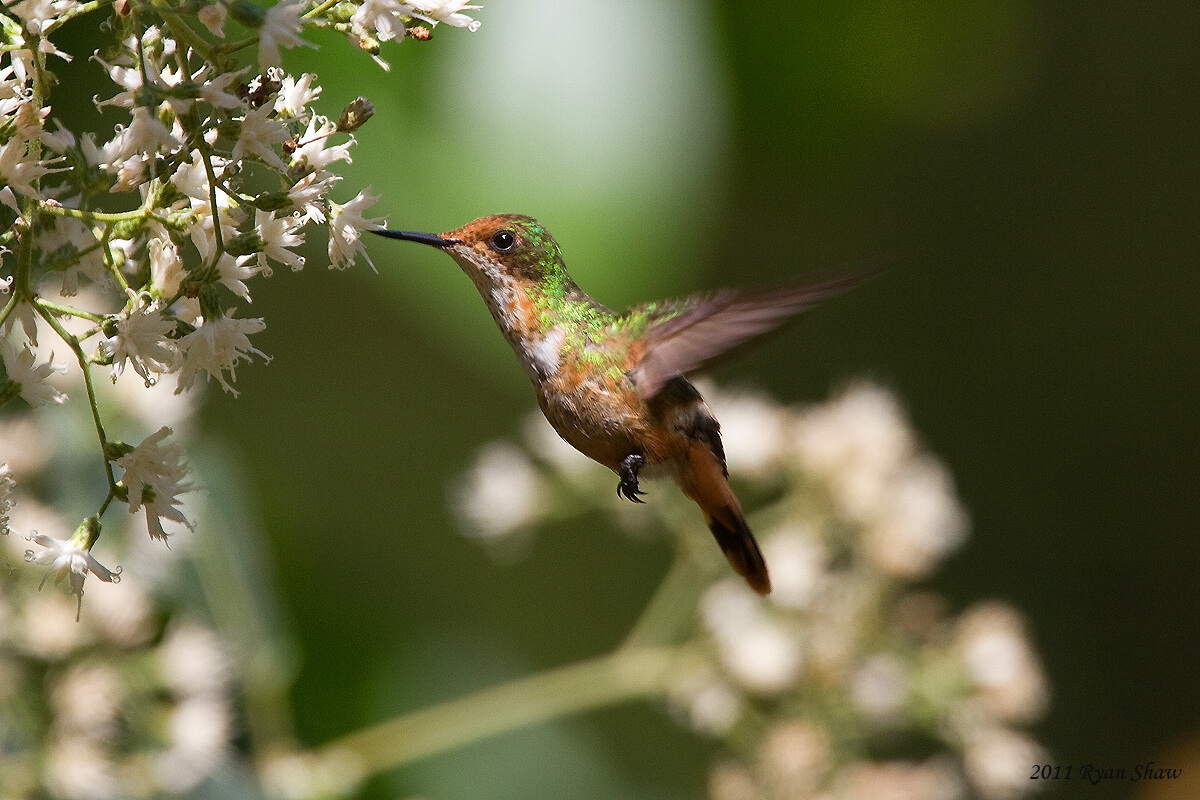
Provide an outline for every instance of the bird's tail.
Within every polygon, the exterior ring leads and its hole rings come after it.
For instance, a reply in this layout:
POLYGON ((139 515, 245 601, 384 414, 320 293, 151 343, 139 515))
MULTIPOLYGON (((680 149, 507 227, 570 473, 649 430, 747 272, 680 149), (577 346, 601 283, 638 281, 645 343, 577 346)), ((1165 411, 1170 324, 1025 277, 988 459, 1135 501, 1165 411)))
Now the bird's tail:
POLYGON ((724 468, 713 450, 700 441, 693 441, 689 448, 687 466, 680 478, 680 485, 685 494, 699 505, 710 529, 733 569, 744 578, 753 590, 764 595, 771 592, 770 576, 761 551, 745 520, 740 504, 729 485, 724 468))

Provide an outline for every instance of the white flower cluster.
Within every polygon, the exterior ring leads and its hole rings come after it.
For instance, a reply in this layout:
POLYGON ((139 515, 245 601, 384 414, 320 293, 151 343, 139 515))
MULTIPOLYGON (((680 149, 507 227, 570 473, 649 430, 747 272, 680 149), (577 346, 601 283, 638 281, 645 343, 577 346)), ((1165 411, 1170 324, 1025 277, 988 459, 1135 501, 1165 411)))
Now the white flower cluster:
POLYGON ((339 164, 350 163, 354 132, 375 113, 370 101, 359 97, 334 121, 315 112, 322 90, 314 74, 287 75, 281 68, 281 49, 305 45, 304 30, 317 26, 341 32, 378 60, 379 42, 431 35, 420 23, 478 28, 462 11, 477 8, 454 0, 366 0, 341 3, 283 0, 265 9, 248 2, 201 5, 89 3, 72 0, 5 0, 0 13, 0 396, 0 404, 19 399, 33 407, 67 402, 57 377, 69 369, 37 341, 50 334, 81 368, 110 490, 95 516, 95 531, 60 539, 37 534, 28 560, 50 567, 81 597, 85 577, 116 578, 90 555, 103 513, 114 499, 145 513, 150 537, 165 540, 164 521, 190 528, 179 497, 193 489, 180 446, 168 441, 168 426, 133 447, 108 437, 92 378, 93 367, 105 368, 114 384, 129 370, 148 388, 173 375, 175 393, 188 392, 202 375, 233 395, 236 365, 267 356, 251 342, 266 322, 243 313, 255 278, 283 265, 299 271, 306 261, 300 251, 311 229, 326 229, 330 268, 347 268, 366 253, 361 233, 383 227, 368 211, 379 200, 367 187, 343 204, 332 200, 339 164), (52 43, 65 23, 83 15, 107 15, 99 29, 111 38, 83 63, 107 76, 114 88, 94 99, 98 108, 121 119, 109 132, 71 130, 52 114, 52 93, 71 90, 52 73, 56 61, 78 58, 52 43), (227 43, 226 27, 233 20, 251 37, 227 43), (257 45, 256 64, 237 61, 250 45, 257 45))
MULTIPOLYGON (((922 448, 893 393, 866 382, 851 385, 825 404, 788 409, 759 394, 727 394, 707 385, 701 389, 720 422, 730 476, 745 498, 770 498, 749 516, 772 576, 773 592, 761 598, 730 572, 695 509, 668 486, 637 508, 658 515, 652 526, 682 538, 677 551, 698 583, 679 597, 696 604, 692 628, 663 634, 669 642, 690 636, 694 652, 679 670, 671 696, 680 719, 694 729, 736 744, 741 757, 714 765, 709 781, 712 800, 848 800, 873 797, 956 798, 970 795, 1003 800, 1029 792, 1028 768, 1043 752, 1022 728, 1042 715, 1049 695, 1045 677, 1018 611, 997 603, 979 603, 953 619, 942 597, 909 584, 930 574, 965 538, 967 522, 944 464, 922 448), (926 753, 932 741, 944 751, 917 761, 896 758, 907 740, 926 753)), ((488 445, 453 495, 466 528, 488 542, 592 510, 629 513, 612 495, 612 476, 574 452, 541 423, 530 421, 525 449, 501 442, 488 445)))

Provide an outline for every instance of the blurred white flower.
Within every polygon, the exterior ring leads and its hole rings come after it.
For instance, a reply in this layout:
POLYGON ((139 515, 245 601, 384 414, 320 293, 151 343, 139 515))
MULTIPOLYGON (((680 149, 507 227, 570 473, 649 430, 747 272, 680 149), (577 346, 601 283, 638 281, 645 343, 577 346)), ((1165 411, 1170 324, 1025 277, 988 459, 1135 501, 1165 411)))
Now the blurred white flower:
POLYGON ((967 796, 966 788, 958 770, 944 758, 934 757, 923 763, 897 761, 877 762, 854 762, 843 770, 838 782, 840 790, 837 800, 965 800, 967 796))
POLYGON ((821 785, 831 765, 832 757, 830 734, 824 727, 808 719, 787 719, 774 725, 767 733, 761 748, 761 769, 763 781, 770 790, 769 796, 795 798, 807 796, 821 785))
POLYGON ((224 38, 225 36, 223 28, 227 17, 227 11, 225 7, 222 3, 216 3, 200 8, 197 12, 197 16, 200 22, 215 36, 219 38, 224 38))
POLYGON ((957 622, 955 635, 957 648, 968 676, 982 691, 981 699, 995 719, 1006 722, 1029 722, 1038 718, 1045 710, 1049 697, 1049 692, 1040 662, 1028 639, 1021 615, 1014 609, 1002 603, 990 602, 975 605, 968 609, 957 622))
POLYGON ((36 310, 29 302, 20 302, 0 327, 0 331, 7 334, 14 329, 18 322, 25 336, 33 347, 38 347, 38 329, 41 322, 36 310))
POLYGON ((871 717, 887 717, 899 711, 906 694, 906 678, 904 666, 893 654, 879 654, 869 658, 855 671, 850 688, 851 697, 856 707, 864 714, 871 717))
POLYGON ((74 800, 114 800, 124 794, 121 784, 117 776, 117 768, 103 747, 86 739, 68 738, 51 743, 46 759, 45 770, 46 784, 54 796, 74 800))
POLYGON ((184 361, 179 373, 179 382, 176 392, 185 391, 191 387, 198 371, 203 370, 211 377, 217 379, 223 389, 236 397, 238 393, 226 379, 224 373, 228 371, 230 381, 235 380, 235 365, 242 360, 249 360, 252 354, 258 355, 269 363, 270 357, 250 344, 248 335, 260 332, 266 328, 263 319, 234 319, 235 310, 229 309, 222 318, 214 320, 205 319, 202 325, 179 341, 179 345, 184 354, 184 361))
POLYGON ((20 351, 13 347, 6 338, 0 341, 0 354, 9 380, 18 386, 20 395, 32 406, 36 407, 49 403, 61 404, 67 401, 67 396, 44 380, 53 373, 66 373, 67 369, 66 364, 55 364, 50 360, 40 365, 35 365, 35 355, 27 344, 22 344, 20 351))
POLYGON ((923 455, 912 459, 897 471, 888 485, 876 516, 868 524, 864 537, 864 550, 882 570, 900 577, 913 578, 926 576, 951 552, 965 540, 968 526, 966 513, 958 502, 948 470, 931 456, 923 455))
POLYGON ((968 741, 964 755, 964 764, 968 778, 981 795, 988 800, 1014 800, 1030 792, 1029 776, 1031 765, 1048 762, 1049 753, 1037 743, 1023 734, 1005 728, 997 728, 979 733, 968 741))
POLYGON ((405 21, 402 15, 408 15, 408 9, 398 0, 363 0, 356 9, 351 19, 351 23, 361 35, 374 36, 380 43, 404 36, 405 28, 405 21))
POLYGON ((126 690, 116 670, 108 664, 96 660, 74 664, 53 684, 51 697, 55 716, 55 727, 60 734, 96 741, 111 741, 119 732, 119 712, 126 690))
POLYGON ((826 551, 809 525, 792 523, 763 537, 761 547, 766 562, 769 566, 772 584, 772 592, 769 596, 770 602, 782 608, 797 610, 807 608, 813 601, 820 587, 827 559, 826 551))
POLYGON ((169 748, 159 755, 156 772, 160 783, 168 792, 181 794, 191 791, 223 763, 230 753, 230 740, 234 732, 232 712, 224 698, 213 696, 186 697, 173 708, 167 721, 169 748))
POLYGON ((120 648, 127 649, 145 645, 157 634, 157 610, 151 599, 141 587, 137 576, 128 569, 123 572, 119 587, 101 583, 89 588, 89 615, 96 626, 108 640, 120 648))
POLYGON ((807 472, 829 481, 836 500, 853 516, 861 519, 870 517, 877 510, 892 473, 913 451, 915 444, 898 402, 890 392, 873 384, 859 383, 852 385, 832 401, 801 411, 793 427, 792 442, 797 463, 807 472))
POLYGON ((406 0, 408 13, 435 26, 439 21, 455 27, 464 27, 473 32, 480 28, 480 22, 460 12, 464 10, 479 10, 482 6, 468 5, 465 0, 406 0))
POLYGON ((176 623, 169 628, 158 651, 159 666, 164 682, 182 697, 220 695, 227 691, 235 675, 235 664, 228 647, 213 629, 188 621, 176 623))
POLYGON ((464 476, 454 489, 455 506, 469 532, 486 539, 499 539, 536 520, 544 504, 545 488, 541 478, 523 451, 507 443, 493 442, 481 450, 472 469, 464 476))
POLYGON ((129 513, 135 513, 144 506, 148 532, 151 538, 166 541, 167 535, 162 526, 162 519, 170 520, 191 529, 191 524, 176 506, 181 502, 178 495, 191 491, 196 487, 185 481, 188 471, 182 446, 175 442, 163 445, 163 441, 172 431, 165 425, 130 451, 114 461, 114 465, 124 470, 121 482, 128 490, 129 513))
POLYGON ((290 48, 301 45, 316 49, 317 45, 303 39, 298 35, 302 25, 301 14, 309 4, 308 0, 283 0, 267 10, 263 21, 258 30, 259 40, 259 64, 262 69, 281 66, 280 47, 290 48))
POLYGON ((747 393, 735 394, 715 393, 707 396, 716 418, 720 421, 721 435, 729 471, 735 475, 742 475, 759 481, 776 473, 785 448, 785 412, 780 406, 760 395, 747 393))
POLYGON ((22 650, 37 658, 48 660, 61 659, 77 648, 89 644, 93 639, 92 631, 88 625, 79 625, 77 617, 79 601, 71 602, 64 593, 42 592, 26 599, 21 615, 19 642, 22 650))
POLYGON ((775 693, 790 687, 798 677, 803 661, 798 631, 772 618, 764 612, 760 599, 739 579, 728 578, 711 586, 702 597, 702 611, 705 624, 714 635, 721 660, 730 675, 749 691, 757 693, 775 693))

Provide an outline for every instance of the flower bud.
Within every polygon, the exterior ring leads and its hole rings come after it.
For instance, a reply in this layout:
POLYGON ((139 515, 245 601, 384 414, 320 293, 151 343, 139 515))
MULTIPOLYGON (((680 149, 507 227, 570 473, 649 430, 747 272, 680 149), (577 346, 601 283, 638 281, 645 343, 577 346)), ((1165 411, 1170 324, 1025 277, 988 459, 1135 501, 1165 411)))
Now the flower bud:
POLYGON ((343 111, 337 122, 337 131, 347 133, 355 131, 374 115, 375 111, 373 104, 367 98, 360 96, 350 103, 343 111))
POLYGON ((266 10, 255 4, 244 0, 239 0, 229 7, 229 13, 239 23, 249 28, 256 29, 261 27, 266 17, 266 10))

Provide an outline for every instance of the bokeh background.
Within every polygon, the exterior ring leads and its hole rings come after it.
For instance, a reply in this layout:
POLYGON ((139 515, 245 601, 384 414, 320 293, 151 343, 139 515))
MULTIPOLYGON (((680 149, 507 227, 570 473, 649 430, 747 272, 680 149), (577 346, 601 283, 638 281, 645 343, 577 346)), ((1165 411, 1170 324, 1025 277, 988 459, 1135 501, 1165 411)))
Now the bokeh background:
MULTIPOLYGON (((1200 673, 1197 522, 1200 440, 1196 409, 1200 107, 1200 9, 1193 2, 1049 4, 1029 0, 820 3, 590 2, 492 0, 476 33, 439 28, 432 42, 385 45, 389 74, 329 35, 320 50, 285 53, 289 72, 317 71, 325 91, 316 107, 331 117, 359 93, 374 101, 378 115, 361 131, 340 200, 371 183, 393 227, 442 232, 488 212, 513 211, 537 216, 556 234, 578 283, 611 308, 715 286, 771 284, 812 269, 888 259, 897 266, 884 277, 819 309, 716 377, 793 403, 819 400, 848 379, 867 375, 896 389, 929 447, 948 463, 973 522, 973 535, 932 582, 960 607, 980 598, 1007 599, 1026 613, 1055 690, 1052 709, 1037 733, 1061 765, 1127 767, 1140 763, 1200 768, 1200 673)), ((222 492, 247 504, 240 528, 273 575, 283 627, 294 639, 293 703, 301 739, 312 746, 397 713, 611 649, 625 634, 668 564, 667 546, 592 525, 565 525, 534 541, 522 559, 502 564, 458 532, 446 491, 487 440, 516 435, 534 403, 530 388, 471 285, 447 257, 424 248, 381 240, 369 246, 378 270, 325 271, 324 242, 311 242, 304 273, 278 273, 256 291, 253 311, 269 322, 255 343, 275 359, 239 370, 240 399, 210 392, 201 436, 236 472, 222 492)), ((374 779, 369 798, 699 798, 714 745, 674 724, 661 706, 628 706, 507 735, 374 779)), ((1070 784, 1053 797, 1131 798, 1140 784, 1070 784)))

